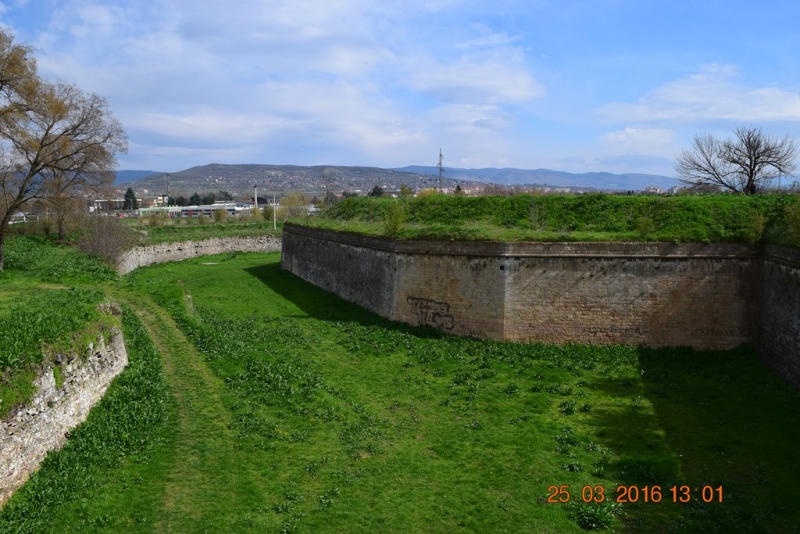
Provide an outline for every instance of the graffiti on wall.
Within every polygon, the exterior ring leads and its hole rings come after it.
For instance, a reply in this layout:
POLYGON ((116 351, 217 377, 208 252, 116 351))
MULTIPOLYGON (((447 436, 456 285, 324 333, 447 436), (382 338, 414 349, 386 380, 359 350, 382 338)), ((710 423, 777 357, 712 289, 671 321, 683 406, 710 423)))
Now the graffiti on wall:
POLYGON ((452 330, 454 326, 454 317, 449 314, 450 305, 446 302, 440 302, 428 299, 408 296, 407 303, 412 307, 412 313, 416 314, 418 326, 427 325, 446 330, 452 330))

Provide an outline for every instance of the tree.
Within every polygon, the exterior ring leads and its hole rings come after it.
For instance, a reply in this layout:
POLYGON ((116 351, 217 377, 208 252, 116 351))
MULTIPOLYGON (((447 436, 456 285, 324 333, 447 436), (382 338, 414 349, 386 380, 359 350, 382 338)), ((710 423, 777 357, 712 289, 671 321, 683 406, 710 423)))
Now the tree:
POLYGON ((338 202, 339 199, 337 198, 336 194, 331 191, 327 191, 324 198, 324 203, 325 207, 330 207, 334 205, 338 202))
POLYGON ((74 86, 62 83, 50 83, 42 80, 36 75, 35 62, 26 47, 15 44, 9 35, 0 29, 0 270, 3 270, 3 245, 11 217, 29 202, 65 192, 89 191, 114 181, 115 153, 127 151, 127 139, 120 123, 111 116, 106 100, 96 94, 85 94, 74 86))
POLYGON ((733 139, 719 139, 710 134, 696 135, 690 149, 683 150, 677 159, 675 169, 679 180, 692 187, 712 186, 739 193, 750 194, 765 190, 775 178, 792 175, 796 171, 797 143, 793 138, 787 136, 781 139, 777 139, 763 133, 760 128, 740 126, 736 128, 733 139))
POLYGON ((404 183, 400 185, 399 196, 405 198, 405 197, 409 197, 413 195, 413 191, 409 186, 404 183))
POLYGON ((58 239, 62 241, 66 240, 67 228, 68 222, 75 223, 83 218, 88 210, 87 200, 80 194, 68 191, 61 190, 53 195, 46 198, 47 210, 48 215, 55 220, 57 227, 58 239))
POLYGON ((124 252, 138 243, 138 235, 120 220, 114 217, 100 216, 93 216, 88 218, 84 233, 79 243, 79 248, 85 252, 98 256, 108 265, 116 268, 124 252))
POLYGON ((133 211, 139 209, 138 201, 132 188, 128 187, 124 196, 123 210, 133 211))
POLYGON ((438 189, 434 188, 427 188, 420 191, 417 194, 417 198, 423 198, 429 196, 438 195, 439 193, 438 189))
POLYGON ((309 200, 306 194, 298 191, 288 193, 281 201, 280 204, 283 209, 286 219, 300 217, 305 217, 308 213, 309 200))
POLYGON ((384 192, 383 188, 377 185, 373 187, 373 189, 368 195, 368 196, 375 197, 382 197, 384 193, 384 192))
POLYGON ((194 206, 198 206, 201 204, 202 200, 200 196, 196 191, 195 193, 193 193, 189 199, 189 205, 194 206))
POLYGON ((464 193, 460 185, 461 184, 457 184, 455 189, 454 192, 454 196, 464 196, 464 193))

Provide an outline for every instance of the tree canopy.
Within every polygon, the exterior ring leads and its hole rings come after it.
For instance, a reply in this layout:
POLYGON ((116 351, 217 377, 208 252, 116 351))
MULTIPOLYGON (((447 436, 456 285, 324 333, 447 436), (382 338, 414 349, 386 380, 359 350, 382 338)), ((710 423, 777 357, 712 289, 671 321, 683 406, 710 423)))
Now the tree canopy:
POLYGON ((123 209, 131 211, 139 209, 138 201, 132 188, 128 187, 124 196, 123 209))
POLYGON ((38 77, 34 59, 29 48, 16 43, 6 31, 0 29, 0 270, 3 270, 3 242, 12 216, 31 201, 70 192, 91 190, 113 182, 116 153, 127 151, 127 139, 121 124, 112 116, 105 99, 95 94, 86 94, 72 85, 45 81, 38 77))
POLYGON ((695 135, 691 148, 683 150, 677 159, 675 167, 679 180, 688 185, 700 188, 711 186, 739 193, 752 194, 766 189, 775 178, 792 175, 796 171, 797 143, 793 138, 787 136, 781 139, 774 138, 762 132, 760 128, 740 126, 736 128, 733 139, 719 139, 710 134, 695 135))

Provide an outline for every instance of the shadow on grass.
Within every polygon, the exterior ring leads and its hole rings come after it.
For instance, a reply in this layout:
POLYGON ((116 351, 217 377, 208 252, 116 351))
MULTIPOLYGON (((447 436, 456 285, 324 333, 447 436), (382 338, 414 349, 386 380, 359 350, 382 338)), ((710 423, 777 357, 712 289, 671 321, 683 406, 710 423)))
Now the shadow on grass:
POLYGON ((294 304, 310 317, 324 321, 341 321, 350 322, 354 321, 365 326, 380 326, 388 329, 410 333, 419 338, 441 338, 447 335, 431 327, 417 327, 384 318, 358 305, 345 300, 310 283, 287 271, 281 269, 280 262, 260 265, 243 269, 249 274, 255 277, 283 298, 294 304))
POLYGON ((746 346, 726 351, 697 351, 689 348, 639 349, 639 377, 599 380, 594 387, 619 401, 613 409, 595 412, 593 418, 600 438, 617 456, 608 467, 608 476, 630 486, 660 486, 664 497, 661 503, 642 503, 626 505, 625 530, 634 532, 797 532, 800 519, 796 506, 800 493, 797 482, 800 471, 800 462, 793 447, 800 439, 800 393, 760 361, 755 350, 746 346), (690 486, 691 501, 673 504, 672 486, 690 486), (703 487, 706 495, 713 502, 703 502, 703 487), (719 503, 720 486, 723 499, 719 503))
MULTIPOLYGON (((594 409, 589 417, 599 439, 614 455, 599 476, 640 489, 640 502, 623 505, 623 530, 627 532, 701 532, 788 533, 799 532, 800 464, 795 445, 800 442, 800 392, 779 377, 759 359, 756 351, 748 346, 726 351, 699 351, 688 348, 638 349, 639 369, 626 375, 615 372, 591 382, 595 390, 609 400, 609 407, 594 409), (642 502, 643 487, 661 486, 662 502, 642 502), (671 502, 683 496, 680 486, 689 486, 690 502, 671 502), (703 487, 707 498, 713 502, 703 502, 703 487)), ((320 320, 350 322, 408 332, 419 338, 442 338, 446 335, 436 330, 389 321, 281 270, 277 262, 244 269, 309 316, 320 320)), ((616 488, 607 488, 607 495, 617 497, 616 488)))

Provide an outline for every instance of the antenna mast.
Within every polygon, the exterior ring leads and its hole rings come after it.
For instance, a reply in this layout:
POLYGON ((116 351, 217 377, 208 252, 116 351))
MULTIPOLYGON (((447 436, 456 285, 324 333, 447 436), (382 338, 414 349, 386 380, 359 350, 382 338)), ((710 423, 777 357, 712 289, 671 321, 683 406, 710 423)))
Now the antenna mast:
POLYGON ((438 168, 439 184, 439 192, 442 193, 443 189, 443 176, 444 170, 442 162, 443 160, 443 155, 440 147, 438 168))

